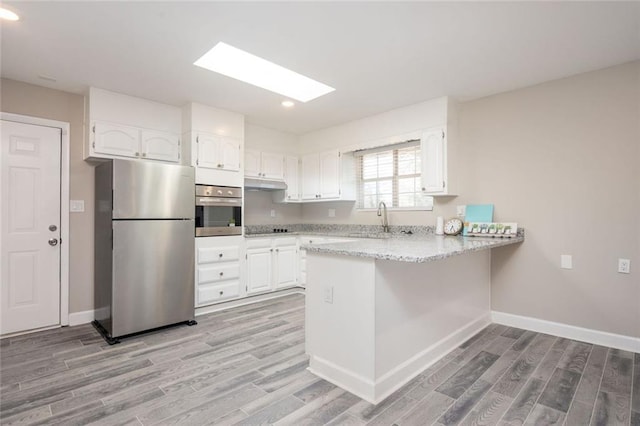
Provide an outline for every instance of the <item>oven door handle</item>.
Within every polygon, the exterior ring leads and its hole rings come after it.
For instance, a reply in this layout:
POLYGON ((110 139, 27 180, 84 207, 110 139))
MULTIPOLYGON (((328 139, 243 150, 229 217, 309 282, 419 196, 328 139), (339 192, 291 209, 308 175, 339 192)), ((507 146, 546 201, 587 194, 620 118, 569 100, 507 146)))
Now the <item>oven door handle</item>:
POLYGON ((209 197, 205 198, 196 198, 196 206, 222 206, 237 205, 241 205, 242 201, 240 198, 214 198, 209 197))

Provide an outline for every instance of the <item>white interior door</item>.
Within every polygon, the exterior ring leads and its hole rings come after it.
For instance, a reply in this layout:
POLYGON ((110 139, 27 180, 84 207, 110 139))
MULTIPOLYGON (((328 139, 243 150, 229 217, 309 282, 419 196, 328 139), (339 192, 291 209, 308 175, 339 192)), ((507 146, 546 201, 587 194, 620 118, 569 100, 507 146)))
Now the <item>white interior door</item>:
POLYGON ((1 281, 0 304, 1 309, 0 324, 0 335, 60 324, 60 233, 61 212, 60 205, 61 129, 1 120, 2 143, 1 160, 1 233, 0 248, 1 256, 0 277, 1 281))

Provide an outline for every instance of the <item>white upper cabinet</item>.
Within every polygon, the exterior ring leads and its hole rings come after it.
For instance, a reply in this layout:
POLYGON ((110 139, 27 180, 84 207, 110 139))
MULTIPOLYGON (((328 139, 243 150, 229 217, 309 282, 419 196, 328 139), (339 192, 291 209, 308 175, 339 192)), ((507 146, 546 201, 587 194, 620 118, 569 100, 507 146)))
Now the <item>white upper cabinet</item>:
POLYGON ((240 160, 241 142, 235 139, 202 132, 197 132, 195 137, 196 147, 196 161, 195 165, 200 168, 231 171, 236 172, 240 170, 240 160))
POLYGON ((245 149, 245 169, 244 167, 245 176, 258 178, 261 177, 261 152, 259 151, 249 149, 245 149))
POLYGON ((284 155, 278 154, 263 152, 261 156, 261 170, 263 178, 280 180, 284 180, 284 155))
POLYGON ((180 136, 176 134, 170 134, 163 132, 152 131, 146 130, 142 130, 141 135, 141 154, 143 158, 156 160, 176 162, 180 160, 181 155, 180 151, 181 143, 180 136))
POLYGON ((285 194, 286 201, 300 201, 299 168, 299 162, 298 157, 292 156, 286 156, 284 160, 285 168, 285 183, 287 184, 287 188, 285 194))
POLYGON ((301 161, 302 169, 301 188, 302 186, 301 196, 302 200, 317 200, 320 195, 320 165, 319 154, 309 154, 303 156, 301 161))
POLYGON ((340 153, 335 150, 330 151, 319 153, 320 183, 320 198, 338 198, 340 195, 340 153))
POLYGON ((463 166, 461 162, 461 148, 457 135, 457 105, 447 98, 446 106, 441 106, 446 109, 446 114, 443 110, 441 115, 447 117, 442 125, 428 128, 422 132, 421 138, 422 174, 421 172, 422 190, 425 194, 433 196, 453 196, 458 195, 460 190, 458 178, 463 166))
POLYGON ((153 160, 177 163, 181 158, 181 114, 178 108, 168 105, 94 88, 90 88, 88 96, 86 115, 89 121, 84 154, 85 159, 96 158, 116 158, 120 157, 153 160))
POLYGON ((183 145, 183 152, 185 157, 190 159, 190 164, 196 167, 196 183, 229 186, 242 186, 244 177, 242 160, 244 148, 244 116, 234 113, 195 103, 190 103, 183 108, 182 115, 184 139, 191 142, 183 145))
POLYGON ((139 156, 140 149, 139 144, 140 130, 137 128, 126 126, 96 121, 93 125, 91 130, 93 142, 92 143, 93 152, 97 154, 103 154, 117 156, 132 157, 139 156))
POLYGON ((265 179, 284 180, 284 155, 247 149, 245 152, 245 176, 265 179))
POLYGON ((301 189, 301 197, 303 201, 327 201, 344 200, 351 201, 355 200, 355 164, 353 156, 344 156, 337 150, 330 150, 315 154, 310 154, 302 156, 301 189))
POLYGON ((431 194, 444 194, 446 190, 445 161, 445 132, 444 128, 433 128, 424 132, 421 139, 422 171, 421 175, 422 183, 422 191, 431 194))

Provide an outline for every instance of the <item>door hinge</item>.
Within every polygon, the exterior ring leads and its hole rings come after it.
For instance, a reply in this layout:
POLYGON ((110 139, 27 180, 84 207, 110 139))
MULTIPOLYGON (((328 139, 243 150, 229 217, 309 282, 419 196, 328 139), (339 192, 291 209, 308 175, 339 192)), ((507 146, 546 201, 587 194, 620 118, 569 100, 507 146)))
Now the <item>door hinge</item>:
POLYGON ((92 130, 93 133, 95 133, 95 125, 93 125, 92 130))
POLYGON ((196 143, 199 143, 199 136, 196 136, 196 143))
POLYGON ((199 161, 200 160, 196 159, 196 165, 199 165, 199 161))
POLYGON ((442 135, 443 140, 445 137, 445 133, 443 130, 442 135))
POLYGON ((92 147, 95 148, 95 141, 92 142, 92 147))
POLYGON ((245 259, 248 260, 248 256, 249 255, 245 254, 245 259))
POLYGON ((178 154, 178 159, 182 158, 181 157, 181 155, 179 152, 178 154))
POLYGON ((443 187, 444 189, 446 184, 444 180, 443 183, 442 187, 443 187))

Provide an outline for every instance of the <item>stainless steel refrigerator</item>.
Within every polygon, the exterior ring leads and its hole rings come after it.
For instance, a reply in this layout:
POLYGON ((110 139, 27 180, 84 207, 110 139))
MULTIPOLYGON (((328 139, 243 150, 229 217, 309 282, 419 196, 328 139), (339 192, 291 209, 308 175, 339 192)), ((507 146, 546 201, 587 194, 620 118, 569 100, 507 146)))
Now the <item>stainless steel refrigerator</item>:
POLYGON ((146 330, 183 322, 194 325, 194 240, 195 236, 194 213, 195 185, 193 167, 137 161, 110 160, 95 167, 95 268, 94 273, 95 325, 109 343, 117 343, 117 338, 146 330))

